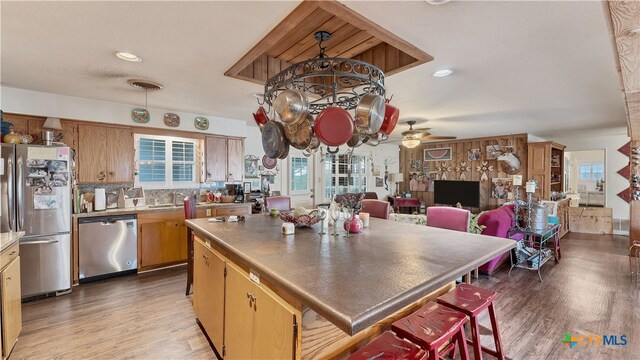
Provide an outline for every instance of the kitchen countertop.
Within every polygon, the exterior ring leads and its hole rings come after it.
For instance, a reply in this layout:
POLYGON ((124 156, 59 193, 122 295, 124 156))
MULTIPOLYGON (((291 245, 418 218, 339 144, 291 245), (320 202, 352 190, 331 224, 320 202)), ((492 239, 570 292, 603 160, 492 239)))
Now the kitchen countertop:
POLYGON ((199 236, 209 239, 223 249, 235 255, 253 270, 287 292, 350 335, 356 334, 408 305, 514 247, 515 241, 506 239, 371 218, 370 227, 350 238, 318 235, 318 224, 312 228, 297 228, 294 235, 281 235, 281 220, 260 214, 247 216, 245 222, 209 222, 204 218, 184 221, 199 236))
POLYGON ((25 232, 23 231, 19 231, 21 232, 12 232, 0 233, 0 253, 12 245, 17 241, 23 236, 25 232))
MULTIPOLYGON (((151 207, 147 206, 134 208, 123 208, 109 209, 102 211, 96 211, 89 213, 85 213, 73 214, 74 217, 78 218, 123 215, 137 214, 141 212, 157 212, 181 210, 183 209, 183 205, 181 204, 176 206, 158 207, 151 207)), ((253 203, 214 203, 203 202, 195 204, 197 208, 201 208, 220 207, 238 205, 250 205, 253 203)))

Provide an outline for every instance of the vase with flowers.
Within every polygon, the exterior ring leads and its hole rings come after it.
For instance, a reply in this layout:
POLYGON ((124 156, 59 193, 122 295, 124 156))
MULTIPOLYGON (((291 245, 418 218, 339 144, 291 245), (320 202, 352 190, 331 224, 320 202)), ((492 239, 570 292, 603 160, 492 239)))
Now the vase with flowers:
POLYGON ((349 233, 360 233, 363 228, 363 224, 358 215, 362 208, 362 201, 364 197, 364 193, 348 193, 343 195, 340 201, 345 211, 345 221, 343 227, 346 232, 346 237, 349 237, 349 233))

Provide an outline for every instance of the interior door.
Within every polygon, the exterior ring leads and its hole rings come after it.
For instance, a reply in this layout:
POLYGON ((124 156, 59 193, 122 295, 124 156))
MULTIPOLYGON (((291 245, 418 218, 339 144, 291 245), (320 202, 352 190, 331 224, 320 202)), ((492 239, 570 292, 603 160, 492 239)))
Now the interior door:
POLYGON ((306 158, 301 151, 297 150, 291 149, 287 162, 287 173, 286 171, 287 180, 285 181, 293 208, 299 207, 314 208, 316 204, 314 190, 315 168, 314 170, 315 155, 306 158))

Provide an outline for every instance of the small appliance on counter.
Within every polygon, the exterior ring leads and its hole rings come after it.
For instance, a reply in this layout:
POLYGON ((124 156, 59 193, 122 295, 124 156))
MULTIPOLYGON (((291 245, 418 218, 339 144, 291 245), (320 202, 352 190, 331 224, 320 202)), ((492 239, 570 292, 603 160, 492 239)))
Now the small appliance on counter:
POLYGON ((242 185, 243 184, 226 184, 226 188, 229 196, 230 195, 235 196, 235 201, 233 202, 239 203, 243 203, 244 201, 244 191, 242 185))

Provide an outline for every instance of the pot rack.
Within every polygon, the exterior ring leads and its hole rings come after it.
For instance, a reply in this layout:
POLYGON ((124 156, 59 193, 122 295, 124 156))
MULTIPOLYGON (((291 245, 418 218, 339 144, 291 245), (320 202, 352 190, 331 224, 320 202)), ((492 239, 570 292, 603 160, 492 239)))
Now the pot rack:
POLYGON ((326 108, 333 106, 337 106, 347 110, 355 109, 361 97, 366 94, 375 94, 385 97, 384 74, 379 68, 363 61, 343 58, 332 58, 325 54, 325 48, 321 45, 330 38, 331 34, 325 31, 319 31, 314 34, 314 38, 318 41, 320 52, 315 58, 294 64, 267 80, 264 89, 263 101, 261 105, 265 103, 272 107, 274 101, 281 92, 287 89, 297 90, 306 95, 309 101, 309 114, 316 115, 326 108))

